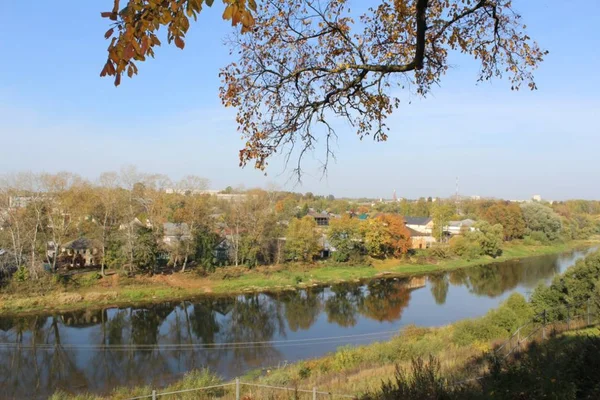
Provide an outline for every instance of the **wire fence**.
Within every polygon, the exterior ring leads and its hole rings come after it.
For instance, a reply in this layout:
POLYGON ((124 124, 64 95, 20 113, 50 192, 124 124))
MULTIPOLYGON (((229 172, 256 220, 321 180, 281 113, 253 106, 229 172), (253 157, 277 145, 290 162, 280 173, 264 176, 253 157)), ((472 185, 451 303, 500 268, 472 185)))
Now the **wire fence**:
POLYGON ((133 397, 126 400, 133 400, 150 399, 154 400, 161 399, 181 399, 188 398, 192 399, 229 400, 280 399, 308 400, 329 399, 359 399, 354 395, 341 394, 324 391, 321 391, 314 387, 310 390, 306 389, 265 385, 241 382, 238 377, 234 382, 197 388, 166 392, 161 392, 153 390, 151 394, 133 397))
POLYGON ((536 315, 527 323, 517 328, 513 334, 503 343, 494 350, 494 355, 505 359, 519 351, 525 349, 529 343, 545 340, 562 332, 581 329, 593 326, 599 322, 600 314, 596 305, 589 298, 587 301, 575 304, 569 304, 550 309, 546 309, 536 315))

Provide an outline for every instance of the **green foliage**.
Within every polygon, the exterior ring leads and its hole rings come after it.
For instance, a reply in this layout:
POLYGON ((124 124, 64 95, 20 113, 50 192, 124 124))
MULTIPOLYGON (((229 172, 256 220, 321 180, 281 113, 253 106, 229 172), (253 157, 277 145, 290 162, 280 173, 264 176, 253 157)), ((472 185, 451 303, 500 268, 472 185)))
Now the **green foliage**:
POLYGON ((195 249, 193 257, 199 266, 205 271, 214 271, 215 266, 219 260, 215 259, 214 250, 218 243, 219 238, 215 233, 211 232, 207 229, 200 229, 195 232, 193 240, 195 249))
POLYGON ((495 258, 503 253, 501 248, 502 244, 503 227, 500 224, 492 225, 485 221, 481 221, 475 225, 475 231, 470 231, 465 235, 468 240, 477 241, 483 255, 487 255, 495 258))
POLYGON ((307 216, 301 219, 291 219, 287 232, 285 249, 287 257, 292 260, 308 262, 313 260, 318 255, 321 248, 319 244, 320 235, 317 230, 317 225, 313 217, 307 216))
POLYGON ((446 227, 451 218, 456 212, 456 206, 452 204, 448 203, 436 202, 432 209, 433 225, 434 223, 433 232, 433 236, 439 241, 443 240, 444 231, 444 227, 446 227))
POLYGON ((19 266, 15 272, 12 277, 13 280, 17 282, 24 282, 29 280, 30 278, 29 269, 24 266, 19 266))
POLYGON ((471 260, 479 258, 481 254, 481 249, 478 242, 471 240, 465 236, 462 235, 458 235, 451 238, 449 243, 450 249, 454 254, 467 260, 471 260))
POLYGON ((157 266, 159 250, 157 240, 152 229, 144 227, 138 227, 136 231, 136 238, 133 250, 133 262, 135 267, 140 270, 146 272, 154 272, 157 266))
POLYGON ((338 219, 331 219, 328 232, 328 239, 331 244, 336 250, 333 254, 334 261, 339 262, 347 262, 352 257, 360 254, 360 221, 355 218, 345 216, 338 219))
POLYGON ((540 232, 544 234, 548 240, 552 241, 559 239, 561 232, 562 225, 560 217, 550 208, 542 204, 536 202, 521 204, 523 215, 527 229, 530 234, 534 232, 540 232))
POLYGON ((562 274, 555 276, 550 286, 547 287, 542 285, 538 286, 531 296, 531 301, 537 313, 546 310, 548 320, 559 319, 564 319, 566 315, 566 307, 568 304, 571 308, 578 307, 584 309, 587 305, 588 299, 600 306, 600 297, 597 295, 600 291, 600 252, 596 252, 579 261, 562 274))
POLYGON ((453 253, 468 260, 475 259, 482 255, 487 255, 495 258, 502 254, 502 241, 503 229, 501 225, 497 224, 492 226, 487 221, 481 221, 475 225, 475 230, 466 232, 462 235, 458 235, 451 238, 450 243, 450 248, 453 253))
POLYGON ((124 250, 124 242, 120 236, 121 235, 113 234, 109 236, 106 246, 104 258, 105 266, 110 269, 117 270, 122 268, 128 261, 127 256, 124 250))
POLYGON ((454 324, 454 330, 453 339, 454 343, 463 346, 477 342, 487 342, 494 339, 505 337, 517 328, 530 320, 533 314, 532 308, 522 295, 514 293, 504 302, 497 309, 491 310, 482 318, 460 321, 454 324))

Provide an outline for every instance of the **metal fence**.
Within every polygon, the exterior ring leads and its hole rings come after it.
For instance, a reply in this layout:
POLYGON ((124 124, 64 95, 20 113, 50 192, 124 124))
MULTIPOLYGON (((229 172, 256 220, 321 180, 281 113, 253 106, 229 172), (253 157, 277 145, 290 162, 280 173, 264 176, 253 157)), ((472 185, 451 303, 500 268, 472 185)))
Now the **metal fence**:
POLYGON ((153 390, 151 394, 134 397, 126 400, 150 399, 154 400, 167 398, 174 399, 188 398, 201 399, 229 399, 233 400, 256 399, 292 399, 296 400, 341 399, 359 399, 354 395, 338 394, 329 392, 319 391, 315 386, 311 390, 296 388, 265 385, 241 382, 238 377, 234 382, 197 388, 166 392, 160 392, 153 390))
POLYGON ((494 350, 494 355, 505 358, 525 348, 527 344, 537 341, 542 341, 561 332, 575 330, 583 329, 597 324, 600 316, 597 308, 589 298, 586 302, 561 306, 551 309, 544 310, 533 317, 530 321, 516 329, 514 333, 503 343, 494 350))

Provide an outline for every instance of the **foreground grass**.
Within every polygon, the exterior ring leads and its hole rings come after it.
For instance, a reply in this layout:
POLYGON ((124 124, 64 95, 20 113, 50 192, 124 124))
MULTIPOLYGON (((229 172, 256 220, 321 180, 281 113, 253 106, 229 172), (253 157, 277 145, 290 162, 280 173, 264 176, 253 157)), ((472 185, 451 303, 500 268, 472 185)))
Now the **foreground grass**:
POLYGON ((366 280, 382 276, 397 277, 416 276, 429 273, 447 271, 516 259, 565 252, 577 247, 589 246, 598 243, 590 241, 574 241, 544 246, 533 246, 520 243, 512 243, 506 245, 502 256, 496 258, 484 257, 472 260, 456 259, 434 260, 423 260, 417 257, 407 260, 394 260, 374 261, 372 266, 358 266, 317 264, 311 267, 298 265, 262 267, 251 270, 242 267, 234 268, 224 268, 209 277, 201 277, 192 272, 165 276, 126 278, 114 276, 96 280, 95 273, 75 277, 71 282, 65 285, 57 284, 49 278, 38 283, 25 282, 8 290, 0 291, 0 314, 15 314, 82 309, 111 306, 120 306, 188 299, 207 294, 226 295, 250 292, 291 290, 308 286, 325 285, 334 283, 366 280))

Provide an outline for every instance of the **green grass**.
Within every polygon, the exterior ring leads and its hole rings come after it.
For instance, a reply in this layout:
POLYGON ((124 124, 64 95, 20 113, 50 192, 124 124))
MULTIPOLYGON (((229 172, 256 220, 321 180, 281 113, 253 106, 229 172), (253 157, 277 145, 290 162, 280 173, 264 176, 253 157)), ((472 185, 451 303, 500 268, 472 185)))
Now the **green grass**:
POLYGON ((342 282, 354 282, 372 279, 378 276, 395 277, 412 277, 434 272, 441 272, 521 258, 564 252, 577 247, 588 246, 598 243, 590 241, 574 241, 544 246, 530 246, 519 243, 506 243, 503 255, 496 258, 486 257, 470 260, 452 258, 426 263, 417 263, 416 259, 399 261, 395 260, 376 261, 373 266, 352 266, 336 264, 317 263, 316 266, 296 265, 286 265, 282 267, 262 267, 255 270, 248 270, 242 267, 234 268, 224 268, 208 278, 199 278, 192 272, 186 274, 186 280, 198 283, 198 287, 185 287, 168 286, 158 283, 150 283, 138 278, 121 278, 118 287, 104 288, 99 286, 100 281, 96 273, 82 274, 74 277, 72 281, 65 285, 51 281, 39 283, 34 281, 22 283, 0 293, 0 312, 8 314, 17 314, 54 311, 69 311, 88 308, 110 306, 120 306, 187 299, 210 293, 222 295, 250 292, 292 290, 314 285, 325 285, 342 282), (75 301, 66 294, 78 294, 83 297, 75 301), (233 273, 229 271, 237 271, 237 275, 233 273))

